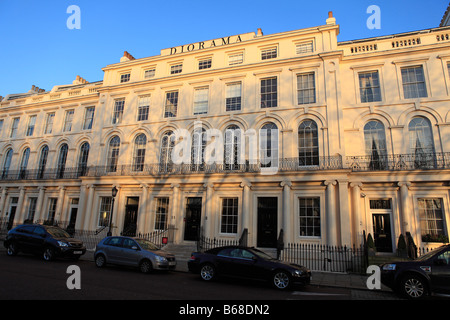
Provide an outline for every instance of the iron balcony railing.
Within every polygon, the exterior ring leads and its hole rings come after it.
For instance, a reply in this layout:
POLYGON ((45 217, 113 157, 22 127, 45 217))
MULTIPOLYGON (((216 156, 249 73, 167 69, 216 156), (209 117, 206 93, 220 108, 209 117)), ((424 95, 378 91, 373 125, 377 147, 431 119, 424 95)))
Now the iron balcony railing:
POLYGON ((346 159, 346 167, 354 171, 381 171, 386 170, 390 171, 401 170, 421 170, 444 169, 450 169, 450 153, 425 153, 422 152, 414 154, 402 154, 362 156, 348 156, 346 159))

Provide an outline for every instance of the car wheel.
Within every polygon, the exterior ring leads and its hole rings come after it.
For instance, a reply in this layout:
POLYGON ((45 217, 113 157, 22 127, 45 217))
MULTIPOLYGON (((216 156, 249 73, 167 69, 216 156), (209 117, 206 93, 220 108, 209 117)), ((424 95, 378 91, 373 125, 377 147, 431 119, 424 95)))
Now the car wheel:
POLYGON ((288 289, 290 287, 291 281, 289 274, 284 271, 280 270, 279 270, 275 272, 272 279, 273 280, 273 284, 277 289, 284 290, 288 289))
POLYGON ((403 276, 401 283, 401 287, 400 287, 402 292, 407 298, 412 299, 416 299, 416 300, 424 298, 427 294, 427 287, 425 281, 420 277, 413 275, 408 275, 404 277, 403 276))
POLYGON ((53 249, 49 247, 45 248, 45 249, 43 253, 43 259, 46 261, 50 261, 54 259, 55 255, 55 253, 53 249))
POLYGON ((104 267, 106 264, 106 259, 104 255, 102 254, 98 254, 95 258, 95 265, 100 268, 104 267))
POLYGON ((202 279, 206 281, 210 281, 214 279, 216 275, 216 271, 214 266, 210 264, 203 264, 200 270, 200 275, 202 279))
POLYGON ((14 256, 18 254, 18 250, 17 247, 14 243, 10 243, 7 248, 7 255, 12 256, 14 256))
POLYGON ((153 269, 153 267, 151 261, 147 260, 143 260, 139 265, 139 268, 142 273, 150 273, 153 269))

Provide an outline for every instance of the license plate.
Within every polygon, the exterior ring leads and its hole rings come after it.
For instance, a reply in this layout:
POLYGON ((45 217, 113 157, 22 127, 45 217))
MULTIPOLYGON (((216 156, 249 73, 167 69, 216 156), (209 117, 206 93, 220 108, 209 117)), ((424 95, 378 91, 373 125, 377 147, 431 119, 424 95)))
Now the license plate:
POLYGON ((74 251, 73 254, 77 254, 81 255, 82 253, 82 251, 74 251))

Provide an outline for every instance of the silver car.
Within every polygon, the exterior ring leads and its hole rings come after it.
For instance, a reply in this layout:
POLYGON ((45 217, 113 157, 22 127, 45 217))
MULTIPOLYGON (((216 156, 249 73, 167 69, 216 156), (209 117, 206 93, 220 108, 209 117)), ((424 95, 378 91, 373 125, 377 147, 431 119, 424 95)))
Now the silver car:
POLYGON ((134 266, 139 268, 141 272, 148 273, 154 270, 173 270, 176 266, 176 260, 174 255, 165 252, 159 249, 156 245, 149 241, 144 239, 120 236, 110 236, 112 237, 107 237, 100 241, 96 248, 94 255, 95 263, 97 267, 103 267, 107 264, 130 266, 134 266))

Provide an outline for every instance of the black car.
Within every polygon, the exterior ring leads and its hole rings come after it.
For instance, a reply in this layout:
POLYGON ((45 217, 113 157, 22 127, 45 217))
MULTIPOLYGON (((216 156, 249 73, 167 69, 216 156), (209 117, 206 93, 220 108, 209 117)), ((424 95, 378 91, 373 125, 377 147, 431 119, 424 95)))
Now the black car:
POLYGON ((298 265, 286 263, 274 259, 265 253, 255 248, 242 247, 238 246, 227 246, 225 247, 220 247, 209 250, 203 253, 194 252, 188 262, 188 267, 191 272, 199 273, 203 280, 209 281, 221 275, 228 276, 244 277, 253 279, 268 280, 278 289, 284 290, 288 288, 294 283, 305 285, 310 283, 311 273, 307 268, 298 265))
POLYGON ((87 251, 82 241, 73 238, 65 231, 59 227, 33 224, 23 224, 25 225, 20 225, 9 231, 4 242, 4 247, 7 248, 7 254, 13 256, 21 252, 37 254, 41 255, 47 262, 57 257, 61 257, 77 259, 87 251))
POLYGON ((388 263, 381 265, 381 282, 392 290, 401 294, 411 299, 420 299, 435 293, 450 294, 450 245, 444 245, 414 260, 388 263))

